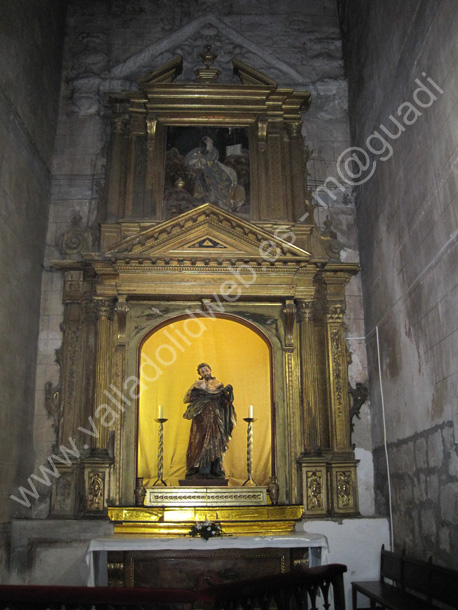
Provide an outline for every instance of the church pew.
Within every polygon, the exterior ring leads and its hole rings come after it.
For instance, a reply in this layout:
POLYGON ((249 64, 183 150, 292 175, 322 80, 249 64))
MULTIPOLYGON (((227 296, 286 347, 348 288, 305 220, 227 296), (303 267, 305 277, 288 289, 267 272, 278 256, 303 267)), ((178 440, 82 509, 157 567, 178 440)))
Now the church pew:
POLYGON ((197 591, 178 589, 133 588, 129 587, 92 587, 13 585, 0 585, 0 610, 92 610, 113 610, 125 608, 134 610, 172 610, 198 608, 210 608, 214 610, 252 610, 256 608, 268 610, 271 605, 278 610, 319 610, 345 610, 345 599, 343 581, 343 575, 347 568, 340 564, 332 564, 264 577, 231 582, 208 587, 197 591))
POLYGON ((213 610, 252 610, 258 608, 262 610, 267 610, 272 606, 278 610, 313 610, 322 609, 345 610, 345 597, 343 581, 343 575, 347 569, 345 565, 337 564, 330 564, 311 568, 306 568, 293 572, 269 576, 268 578, 259 578, 234 582, 218 585, 211 589, 214 596, 213 605, 213 610))

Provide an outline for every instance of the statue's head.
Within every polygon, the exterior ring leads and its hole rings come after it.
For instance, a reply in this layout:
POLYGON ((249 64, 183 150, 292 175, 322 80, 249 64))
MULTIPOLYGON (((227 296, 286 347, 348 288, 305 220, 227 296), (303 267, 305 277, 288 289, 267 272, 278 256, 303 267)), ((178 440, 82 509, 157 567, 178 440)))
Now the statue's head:
POLYGON ((205 375, 202 373, 205 373, 206 372, 202 369, 208 369, 209 375, 210 373, 210 378, 214 379, 211 376, 211 366, 206 363, 200 363, 197 368, 197 371, 201 379, 203 379, 205 375))

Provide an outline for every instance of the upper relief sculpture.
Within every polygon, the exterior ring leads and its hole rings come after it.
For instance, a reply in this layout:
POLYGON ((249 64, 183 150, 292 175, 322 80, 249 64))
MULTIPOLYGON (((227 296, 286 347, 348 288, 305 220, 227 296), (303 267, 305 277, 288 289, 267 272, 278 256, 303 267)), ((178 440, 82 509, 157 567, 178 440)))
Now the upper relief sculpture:
POLYGON ((163 211, 165 220, 205 203, 211 203, 229 211, 249 217, 249 192, 250 182, 249 153, 246 142, 247 138, 242 129, 224 128, 170 128, 172 142, 178 130, 182 136, 181 147, 173 146, 166 152, 164 202, 163 211), (201 133, 212 134, 201 137, 198 145, 188 150, 191 142, 200 137, 201 133), (187 143, 183 141, 188 132, 187 143), (238 142, 232 145, 227 142, 238 142), (215 139, 219 145, 215 145, 215 139))

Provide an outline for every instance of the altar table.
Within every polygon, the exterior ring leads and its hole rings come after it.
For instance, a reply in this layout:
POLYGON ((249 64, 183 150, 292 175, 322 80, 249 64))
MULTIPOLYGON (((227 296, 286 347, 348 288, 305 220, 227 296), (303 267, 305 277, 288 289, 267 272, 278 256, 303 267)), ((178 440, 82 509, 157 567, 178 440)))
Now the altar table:
MULTIPOLYGON (((209 559, 208 568, 213 567, 216 560, 221 561, 229 557, 233 560, 238 556, 248 558, 248 566, 252 555, 251 565, 259 565, 259 559, 277 556, 281 563, 281 568, 278 572, 292 569, 289 558, 295 550, 295 566, 307 565, 311 567, 325 563, 328 550, 328 543, 325 535, 303 532, 292 532, 285 534, 278 534, 270 536, 229 536, 215 537, 208 540, 186 536, 170 538, 147 537, 119 534, 91 540, 86 555, 86 561, 89 567, 88 586, 108 586, 108 555, 128 558, 132 573, 134 569, 134 560, 141 566, 142 561, 152 560, 156 557, 161 562, 157 565, 163 566, 167 560, 176 562, 179 558, 189 564, 197 558, 202 571, 202 558, 209 559)), ((181 577, 178 585, 182 588, 187 588, 181 577)), ((127 570, 123 559, 118 568, 127 570)), ((238 578, 231 578, 231 571, 227 568, 228 579, 237 580, 238 578)), ((244 566, 243 578, 249 577, 244 566)), ((175 580, 178 572, 174 570, 175 580)), ((142 586, 137 581, 135 586, 142 586)), ((133 576, 131 586, 134 586, 133 576)), ((150 569, 148 573, 155 572, 150 569)))

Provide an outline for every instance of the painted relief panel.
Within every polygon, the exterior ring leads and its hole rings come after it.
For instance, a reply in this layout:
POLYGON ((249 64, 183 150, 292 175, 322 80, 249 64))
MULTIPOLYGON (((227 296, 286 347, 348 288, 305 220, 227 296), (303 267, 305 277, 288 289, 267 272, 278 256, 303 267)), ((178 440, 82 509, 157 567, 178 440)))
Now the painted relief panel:
POLYGON ((163 208, 164 219, 169 219, 205 203, 211 203, 246 218, 250 217, 250 166, 248 128, 234 127, 186 126, 168 126, 166 138, 165 177, 163 208))

